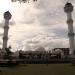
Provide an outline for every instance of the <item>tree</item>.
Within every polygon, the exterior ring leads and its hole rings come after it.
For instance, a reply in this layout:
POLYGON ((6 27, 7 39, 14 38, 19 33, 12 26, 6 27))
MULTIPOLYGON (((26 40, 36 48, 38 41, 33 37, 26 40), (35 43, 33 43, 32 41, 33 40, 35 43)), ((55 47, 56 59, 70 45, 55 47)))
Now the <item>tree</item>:
POLYGON ((10 61, 11 57, 12 51, 11 53, 10 48, 9 46, 9 48, 5 48, 6 52, 5 58, 9 59, 10 61))
MULTIPOLYGON (((11 2, 16 2, 17 1, 25 3, 30 1, 30 0, 11 0, 11 2)), ((34 2, 38 1, 36 0, 32 0, 34 2)))

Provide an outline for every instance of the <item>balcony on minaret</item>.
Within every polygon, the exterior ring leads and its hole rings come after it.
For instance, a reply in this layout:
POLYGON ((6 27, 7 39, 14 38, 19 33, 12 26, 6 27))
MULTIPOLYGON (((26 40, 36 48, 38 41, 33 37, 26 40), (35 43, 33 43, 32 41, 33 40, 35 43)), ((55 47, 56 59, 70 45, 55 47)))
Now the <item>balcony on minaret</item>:
POLYGON ((3 40, 8 40, 8 37, 3 37, 3 40))
POLYGON ((73 37, 75 34, 72 32, 68 33, 69 38, 70 37, 73 37))
POLYGON ((9 29, 9 26, 4 26, 4 29, 9 29))
POLYGON ((69 25, 73 24, 73 20, 72 19, 68 19, 67 22, 67 24, 71 24, 69 25))

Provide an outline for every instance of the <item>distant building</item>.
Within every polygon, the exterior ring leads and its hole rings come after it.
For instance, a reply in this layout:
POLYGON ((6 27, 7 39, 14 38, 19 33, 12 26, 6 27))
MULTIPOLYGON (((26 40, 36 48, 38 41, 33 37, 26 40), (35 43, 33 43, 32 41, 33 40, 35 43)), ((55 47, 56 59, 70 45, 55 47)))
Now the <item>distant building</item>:
POLYGON ((41 46, 36 49, 34 50, 37 51, 41 51, 39 52, 44 51, 46 51, 44 47, 41 46))
POLYGON ((58 49, 62 50, 64 54, 65 55, 69 55, 70 53, 68 52, 70 52, 69 48, 54 48, 53 51, 57 50, 58 49))

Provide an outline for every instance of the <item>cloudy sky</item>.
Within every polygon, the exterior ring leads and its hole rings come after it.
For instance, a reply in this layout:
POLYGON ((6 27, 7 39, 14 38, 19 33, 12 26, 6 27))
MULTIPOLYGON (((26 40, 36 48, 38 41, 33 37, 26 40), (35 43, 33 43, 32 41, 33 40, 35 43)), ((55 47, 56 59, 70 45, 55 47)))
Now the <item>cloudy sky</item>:
MULTIPOLYGON (((29 50, 31 49, 32 50, 40 46, 47 48, 45 49, 52 48, 50 49, 57 47, 69 47, 68 36, 67 37, 68 29, 66 22, 66 14, 65 14, 63 9, 66 2, 68 1, 72 3, 74 7, 75 3, 75 0, 37 0, 37 2, 32 2, 32 0, 30 0, 30 3, 19 3, 18 1, 13 3, 12 4, 11 0, 0 0, 0 47, 2 47, 3 28, 4 24, 3 14, 4 12, 9 10, 10 11, 12 15, 12 19, 10 21, 9 38, 8 42, 8 46, 10 46, 11 44, 13 51, 14 51, 18 49, 29 50)), ((73 20, 75 20, 75 9, 73 12, 73 20)), ((75 26, 74 27, 75 29, 75 26)))

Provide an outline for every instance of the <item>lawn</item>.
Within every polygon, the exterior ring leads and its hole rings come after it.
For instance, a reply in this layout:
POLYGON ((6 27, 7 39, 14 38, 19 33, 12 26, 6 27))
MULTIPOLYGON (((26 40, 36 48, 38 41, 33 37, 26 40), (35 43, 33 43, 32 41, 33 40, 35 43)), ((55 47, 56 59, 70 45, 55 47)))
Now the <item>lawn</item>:
POLYGON ((5 67, 4 69, 4 67, 0 67, 0 68, 2 71, 1 73, 0 71, 0 75, 75 75, 75 66, 74 66, 71 64, 49 64, 48 66, 45 64, 28 64, 26 65, 22 65, 10 68, 9 66, 9 68, 5 67))

